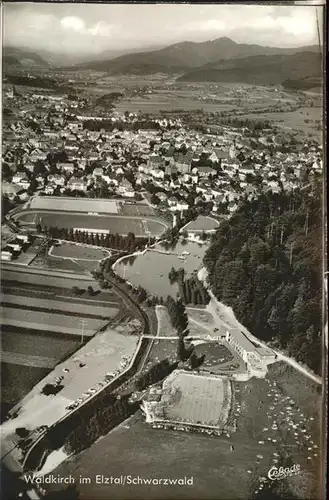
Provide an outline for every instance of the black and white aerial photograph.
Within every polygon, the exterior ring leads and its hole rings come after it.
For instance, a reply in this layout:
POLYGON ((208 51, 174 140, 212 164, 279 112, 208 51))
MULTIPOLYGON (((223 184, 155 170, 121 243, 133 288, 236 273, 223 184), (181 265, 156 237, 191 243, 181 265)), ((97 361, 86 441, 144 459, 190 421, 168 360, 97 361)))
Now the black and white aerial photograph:
POLYGON ((325 186, 324 67, 326 2, 172 3, 4 2, 1 6, 1 198, 1 499, 6 500, 317 500, 326 499, 326 396, 327 318, 324 305, 327 294, 325 186))

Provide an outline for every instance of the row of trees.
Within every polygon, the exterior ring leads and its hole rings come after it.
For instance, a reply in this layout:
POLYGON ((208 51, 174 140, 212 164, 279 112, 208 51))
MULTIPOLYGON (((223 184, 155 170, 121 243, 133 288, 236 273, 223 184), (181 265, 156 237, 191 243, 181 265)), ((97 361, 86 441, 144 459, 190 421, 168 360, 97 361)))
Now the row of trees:
POLYGON ((158 363, 151 366, 149 370, 140 376, 136 379, 135 386, 137 390, 141 391, 145 389, 149 386, 160 381, 169 375, 173 370, 177 368, 177 363, 172 364, 168 359, 164 359, 158 363))
POLYGON ((128 130, 132 131, 145 130, 159 130, 162 128, 160 124, 150 119, 151 120, 136 120, 132 122, 125 121, 121 120, 114 121, 110 120, 104 120, 100 121, 98 120, 86 120, 83 125, 85 130, 95 131, 99 131, 103 130, 111 132, 115 130, 122 131, 128 130))
POLYGON ((185 338, 189 335, 188 324, 188 318, 185 306, 181 299, 174 300, 171 296, 168 296, 165 302, 165 306, 167 307, 173 328, 175 328, 178 334, 177 355, 179 362, 184 362, 189 361, 189 365, 191 369, 197 369, 204 362, 205 356, 197 356, 193 345, 186 347, 185 338))
POLYGON ((321 185, 288 193, 273 194, 269 193, 261 195, 257 200, 245 201, 229 221, 223 221, 205 255, 204 261, 209 274, 209 281, 213 291, 218 299, 232 307, 239 321, 262 339, 271 340, 280 347, 285 349, 299 361, 306 363, 318 373, 321 367, 321 283, 322 199, 321 185))
MULTIPOLYGON (((85 244, 94 245, 109 248, 132 252, 139 248, 143 248, 148 242, 148 238, 136 238, 133 232, 129 232, 126 236, 118 234, 106 233, 108 234, 100 233, 91 233, 87 231, 77 230, 74 231, 72 228, 59 228, 56 226, 50 226, 44 225, 43 227, 39 224, 37 224, 36 229, 38 233, 43 233, 50 237, 50 238, 59 239, 85 244)), ((152 244, 154 241, 152 238, 151 240, 152 244)))
POLYGON ((75 413, 75 418, 72 418, 71 421, 63 422, 63 426, 58 425, 55 433, 52 439, 56 438, 62 430, 66 435, 65 446, 69 453, 77 453, 89 447, 100 437, 107 434, 110 430, 124 420, 130 415, 136 412, 139 406, 137 402, 133 403, 129 402, 129 395, 123 396, 118 400, 113 394, 105 394, 97 399, 97 405, 93 400, 92 404, 82 407, 80 411, 75 413), (66 429, 70 429, 68 433, 66 429))
POLYGON ((194 275, 184 280, 179 283, 179 288, 180 294, 183 298, 185 304, 202 305, 206 305, 209 303, 210 297, 207 291, 200 280, 198 279, 196 275, 194 275))
POLYGON ((202 282, 198 278, 195 274, 187 278, 185 276, 185 272, 184 267, 176 270, 172 266, 172 268, 168 275, 170 283, 178 283, 179 287, 180 296, 181 296, 185 304, 204 305, 208 304, 210 299, 209 295, 202 282))

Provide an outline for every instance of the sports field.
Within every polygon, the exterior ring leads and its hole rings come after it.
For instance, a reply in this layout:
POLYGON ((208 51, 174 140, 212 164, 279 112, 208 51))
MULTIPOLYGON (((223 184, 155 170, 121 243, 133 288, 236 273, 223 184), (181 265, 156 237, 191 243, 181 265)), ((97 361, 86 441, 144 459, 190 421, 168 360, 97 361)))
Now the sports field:
POLYGON ((30 201, 29 206, 30 210, 54 210, 78 212, 86 212, 105 213, 114 214, 118 213, 118 208, 116 200, 85 198, 57 197, 39 196, 34 196, 30 201))
POLYGON ((210 231, 215 230, 218 228, 219 224, 216 220, 209 217, 203 216, 199 215, 196 220, 192 221, 186 225, 183 229, 189 232, 195 232, 210 231))
MULTIPOLYGON (((84 335, 89 336, 93 335, 99 329, 106 324, 106 320, 86 318, 81 319, 73 316, 64 315, 60 313, 51 313, 48 311, 44 312, 21 309, 9 307, 2 307, 2 323, 5 325, 23 328, 29 328, 37 330, 41 330, 76 335, 81 335, 82 329, 83 328, 84 335)), ((107 312, 109 316, 113 316, 118 312, 114 309, 110 311, 110 308, 107 312)))
POLYGON ((71 243, 62 243, 58 246, 52 246, 49 251, 49 255, 55 258, 64 258, 70 259, 98 261, 110 256, 110 252, 102 249, 84 245, 78 245, 71 243))
MULTIPOLYGON (((151 236, 160 236, 168 227, 166 223, 156 219, 152 219, 147 217, 143 218, 137 216, 109 215, 98 215, 79 214, 73 213, 68 216, 68 214, 60 211, 54 212, 41 212, 35 211, 35 224, 39 224, 42 226, 56 226, 60 228, 71 228, 77 230, 82 230, 95 233, 100 232, 108 232, 114 234, 119 234, 126 235, 130 232, 134 233, 136 237, 145 237, 150 233, 151 236)), ((27 213, 20 213, 15 216, 16 221, 20 221, 21 217, 25 217, 27 213)))
POLYGON ((120 213, 122 213, 122 215, 141 216, 150 216, 155 215, 154 209, 148 205, 144 204, 138 204, 122 203, 120 207, 120 213))
POLYGON ((173 421, 210 426, 222 427, 226 423, 231 402, 231 389, 229 381, 225 379, 219 378, 206 377, 186 372, 175 372, 163 383, 163 395, 160 403, 165 403, 165 418, 173 421))

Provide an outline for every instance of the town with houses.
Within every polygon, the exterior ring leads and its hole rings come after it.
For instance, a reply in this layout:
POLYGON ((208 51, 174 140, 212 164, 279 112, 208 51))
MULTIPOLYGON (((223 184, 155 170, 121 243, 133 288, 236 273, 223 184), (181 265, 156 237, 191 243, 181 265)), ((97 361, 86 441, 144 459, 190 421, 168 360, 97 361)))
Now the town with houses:
POLYGON ((222 135, 204 134, 185 128, 180 119, 153 118, 154 130, 119 131, 115 125, 120 122, 120 128, 137 123, 140 119, 136 114, 112 112, 110 117, 114 130, 110 133, 102 128, 102 121, 109 120, 108 113, 104 116, 83 115, 86 104, 46 94, 24 93, 24 97, 15 95, 15 88, 10 88, 4 98, 4 107, 9 104, 13 114, 8 122, 4 119, 3 140, 3 195, 12 200, 26 201, 32 193, 72 196, 90 196, 97 188, 103 197, 118 196, 139 199, 141 190, 146 191, 152 204, 164 209, 182 212, 195 205, 206 203, 211 207, 211 213, 229 215, 235 212, 241 199, 251 199, 261 192, 271 191, 277 194, 281 190, 295 190, 305 178, 306 171, 309 179, 322 172, 322 147, 308 140, 301 151, 282 152, 269 130, 258 138, 258 146, 255 151, 242 130, 238 132, 223 126, 222 135), (92 120, 99 123, 100 131, 87 130, 84 125, 92 120), (50 156, 59 152, 63 156, 55 163, 49 163, 50 156))

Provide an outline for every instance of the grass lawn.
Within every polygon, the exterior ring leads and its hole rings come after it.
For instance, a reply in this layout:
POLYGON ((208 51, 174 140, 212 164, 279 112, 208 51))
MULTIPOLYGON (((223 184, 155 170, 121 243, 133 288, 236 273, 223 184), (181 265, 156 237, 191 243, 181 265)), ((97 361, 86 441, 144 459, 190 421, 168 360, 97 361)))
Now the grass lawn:
MULTIPOLYGON (((194 478, 193 487, 135 486, 96 485, 94 480, 89 484, 79 484, 80 499, 119 499, 123 500, 136 499, 151 500, 167 498, 173 500, 202 498, 207 499, 248 500, 260 483, 259 477, 267 477, 267 472, 274 464, 275 454, 284 453, 291 457, 292 461, 301 465, 301 470, 305 472, 298 480, 298 489, 303 482, 304 494, 298 497, 305 500, 315 497, 310 495, 310 478, 316 482, 315 475, 320 466, 314 457, 310 463, 307 459, 308 451, 297 443, 296 438, 291 430, 286 429, 289 418, 286 399, 287 395, 279 386, 276 390, 271 380, 252 379, 247 382, 234 382, 235 400, 232 415, 237 421, 237 431, 229 436, 213 437, 191 433, 178 432, 159 429, 153 429, 143 422, 137 422, 128 429, 121 426, 96 443, 83 453, 58 467, 54 472, 66 477, 70 472, 76 477, 82 475, 94 478, 96 474, 120 476, 123 470, 134 476, 153 477, 165 477, 172 478, 185 476, 194 478), (272 428, 280 411, 283 413, 281 422, 277 424, 277 430, 272 428)), ((288 383, 287 392, 295 393, 296 389, 292 378, 287 382, 285 373, 276 373, 276 384, 288 383)), ((309 428, 309 418, 305 425, 309 428)), ((295 382, 300 380, 297 374, 295 382)))
POLYGON ((217 229, 219 227, 219 223, 216 220, 209 217, 199 215, 196 220, 192 221, 185 226, 183 230, 190 231, 196 231, 200 232, 204 231, 217 229))
POLYGON ((202 310, 190 307, 187 307, 187 312, 189 317, 205 325, 206 328, 209 327, 211 328, 216 326, 214 322, 213 317, 210 313, 205 310, 204 311, 202 310))
MULTIPOLYGON (((276 447, 273 443, 261 447, 257 442, 252 430, 255 425, 255 417, 258 416, 259 392, 255 386, 255 393, 246 397, 246 410, 249 414, 241 424, 240 429, 230 438, 224 436, 216 438, 204 435, 149 428, 145 423, 137 422, 129 430, 118 428, 75 459, 59 467, 55 472, 66 476, 70 470, 76 477, 80 474, 93 477, 97 474, 107 475, 109 469, 112 475, 119 474, 119 470, 129 470, 130 475, 148 477, 194 477, 193 486, 181 488, 173 486, 169 488, 144 486, 125 487, 88 485, 80 485, 80 499, 92 498, 96 500, 110 498, 126 500, 133 498, 148 500, 168 498, 173 499, 194 499, 198 498, 213 499, 246 500, 251 492, 252 482, 248 469, 253 469, 252 476, 258 477, 259 473, 266 474, 271 456, 276 447), (261 452, 264 458, 260 464, 256 464, 256 457, 261 452), (230 445, 234 445, 234 450, 230 451, 230 445)), ((262 421, 260 416, 260 426, 262 421)))
POLYGON ((211 342, 207 343, 201 343, 195 346, 196 355, 200 356, 205 355, 205 360, 202 366, 202 369, 209 368, 229 362, 234 360, 235 356, 231 352, 225 345, 224 345, 211 342))
POLYGON ((154 340, 153 346, 147 359, 146 365, 148 364, 152 365, 167 358, 171 359, 172 361, 176 361, 177 353, 178 340, 154 340))
POLYGON ((84 269, 77 263, 71 260, 53 257, 50 255, 44 255, 40 254, 30 263, 30 267, 35 268, 40 268, 44 270, 46 269, 61 270, 70 273, 70 272, 84 274, 84 269))
POLYGON ((87 260, 98 261, 110 256, 110 252, 101 249, 69 243, 63 243, 58 246, 53 246, 50 250, 48 254, 55 258, 61 257, 65 258, 81 260, 87 260))
POLYGON ((167 308, 161 306, 157 306, 156 309, 156 313, 159 325, 158 326, 159 336, 173 336, 177 335, 171 324, 171 322, 169 314, 167 308))

